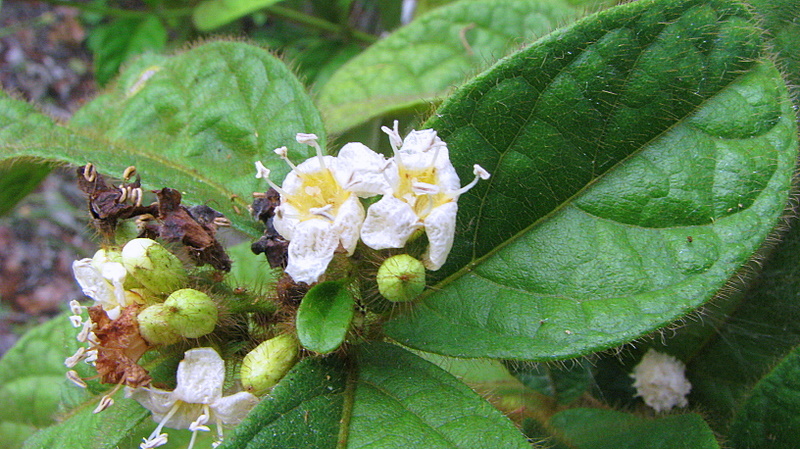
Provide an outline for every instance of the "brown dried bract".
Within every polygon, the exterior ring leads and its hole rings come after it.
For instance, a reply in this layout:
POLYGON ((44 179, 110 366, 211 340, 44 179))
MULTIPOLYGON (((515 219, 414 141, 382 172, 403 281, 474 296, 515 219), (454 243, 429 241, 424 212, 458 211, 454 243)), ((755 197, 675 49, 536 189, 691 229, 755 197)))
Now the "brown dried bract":
POLYGON ((154 206, 143 206, 126 202, 124 196, 126 195, 125 191, 135 189, 140 187, 140 181, 139 177, 132 183, 124 184, 122 188, 108 185, 103 176, 96 172, 93 166, 89 165, 77 168, 79 188, 88 196, 90 213, 93 223, 105 239, 112 239, 116 229, 118 221, 144 214, 156 212, 154 206))
POLYGON ((189 254, 198 265, 208 263, 218 270, 229 271, 231 267, 231 262, 225 250, 215 237, 222 214, 207 206, 195 206, 189 209, 180 204, 182 196, 179 191, 169 188, 164 188, 155 192, 158 198, 157 209, 157 223, 151 223, 146 226, 145 234, 153 234, 166 241, 179 242, 186 246, 189 254))
POLYGON ((253 217, 264 223, 266 228, 263 236, 251 245, 251 251, 255 254, 259 254, 264 253, 271 267, 275 268, 279 267, 286 268, 288 257, 288 242, 275 230, 273 222, 275 213, 275 208, 280 205, 280 195, 275 189, 271 188, 262 196, 256 197, 251 207, 253 217))
POLYGON ((98 342, 94 348, 98 352, 95 366, 102 382, 109 384, 122 384, 133 388, 148 385, 151 379, 147 371, 137 363, 140 358, 149 348, 145 340, 141 337, 136 317, 139 311, 139 305, 132 305, 125 308, 117 319, 111 320, 100 304, 88 308, 89 317, 94 325, 93 331, 97 338, 98 342))

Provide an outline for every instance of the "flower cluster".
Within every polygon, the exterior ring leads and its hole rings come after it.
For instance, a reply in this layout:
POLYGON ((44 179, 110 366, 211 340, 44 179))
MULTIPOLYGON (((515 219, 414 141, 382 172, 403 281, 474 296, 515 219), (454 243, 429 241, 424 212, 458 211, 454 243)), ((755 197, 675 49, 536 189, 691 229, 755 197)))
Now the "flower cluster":
POLYGON ((633 385, 637 391, 636 396, 642 397, 645 403, 658 412, 667 411, 676 406, 683 407, 688 405, 686 397, 691 389, 691 385, 685 376, 685 365, 674 357, 663 353, 657 352, 651 347, 630 375, 635 381, 633 385))
POLYGON ((287 272, 295 282, 313 283, 319 281, 337 250, 352 256, 359 238, 371 249, 401 248, 416 234, 424 231, 430 244, 422 260, 428 269, 437 270, 444 264, 453 244, 458 198, 477 183, 478 179, 488 179, 489 173, 478 165, 474 166, 475 179, 463 188, 449 157, 447 146, 432 129, 413 131, 402 140, 396 120, 393 129, 381 128, 388 136, 395 155, 388 159, 359 143, 347 143, 336 157, 324 155, 313 134, 297 134, 297 142, 314 146, 318 155, 295 166, 287 157, 285 146, 274 151, 293 168, 280 187, 268 179, 270 172, 260 161, 256 163, 257 178, 264 178, 280 195, 280 205, 275 209, 274 227, 289 242, 287 272), (377 196, 384 195, 365 212, 359 199, 377 196))

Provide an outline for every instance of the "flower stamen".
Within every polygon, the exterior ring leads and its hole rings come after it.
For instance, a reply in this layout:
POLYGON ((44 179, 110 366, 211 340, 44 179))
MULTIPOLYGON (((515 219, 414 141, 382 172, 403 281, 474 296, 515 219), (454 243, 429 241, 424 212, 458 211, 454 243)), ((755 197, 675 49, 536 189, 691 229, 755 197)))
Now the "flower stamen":
POLYGON ((323 217, 332 222, 336 219, 330 212, 333 208, 332 204, 328 204, 321 207, 316 207, 309 208, 309 212, 314 215, 318 215, 323 217))
POLYGON ((76 385, 82 388, 87 388, 87 385, 77 372, 73 370, 69 370, 66 374, 66 378, 72 382, 76 385))
POLYGON ((458 198, 461 194, 465 193, 477 184, 479 180, 485 180, 489 179, 490 175, 487 171, 477 164, 475 164, 473 171, 475 178, 469 183, 463 187, 451 193, 454 197, 454 198, 458 198))
POLYGON ((256 173, 255 177, 259 179, 263 179, 275 190, 282 195, 287 196, 287 192, 280 187, 276 184, 269 178, 271 170, 265 167, 261 161, 255 161, 256 173))
POLYGON ((317 141, 318 137, 312 133, 296 133, 296 139, 298 143, 305 144, 311 146, 316 149, 317 156, 321 166, 321 169, 327 169, 324 159, 323 151, 322 151, 321 147, 317 141))
POLYGON ((71 368, 75 367, 78 363, 86 358, 86 352, 87 352, 85 347, 79 347, 77 351, 71 356, 66 359, 64 363, 66 367, 71 368))

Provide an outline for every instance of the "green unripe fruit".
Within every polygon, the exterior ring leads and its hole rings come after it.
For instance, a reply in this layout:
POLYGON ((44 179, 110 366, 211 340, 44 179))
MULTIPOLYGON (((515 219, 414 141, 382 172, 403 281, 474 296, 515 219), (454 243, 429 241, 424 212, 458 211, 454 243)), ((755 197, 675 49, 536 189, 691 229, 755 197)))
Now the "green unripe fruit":
POLYGON ((377 283, 380 294, 390 301, 395 302, 402 302, 411 301, 424 291, 426 281, 425 268, 422 262, 406 254, 400 254, 386 259, 380 267, 377 274, 377 283))
POLYGON ((176 290, 187 283, 187 274, 181 261, 173 254, 154 240, 143 238, 138 238, 130 241, 123 247, 121 255, 122 263, 128 272, 147 289, 158 295, 165 295, 176 290))
POLYGON ((299 347, 295 336, 291 334, 284 334, 263 342, 244 357, 241 369, 241 381, 245 390, 257 395, 261 395, 267 392, 280 381, 296 362, 299 354, 299 347))
POLYGON ((166 310, 163 304, 160 303, 149 306, 139 313, 137 317, 140 335, 149 343, 153 345, 165 344, 164 345, 175 343, 181 340, 181 336, 166 322, 166 310))
POLYGON ((218 320, 218 309, 216 304, 208 295, 195 289, 185 288, 173 292, 163 304, 165 309, 165 318, 167 323, 180 335, 187 338, 197 338, 213 332, 218 320))

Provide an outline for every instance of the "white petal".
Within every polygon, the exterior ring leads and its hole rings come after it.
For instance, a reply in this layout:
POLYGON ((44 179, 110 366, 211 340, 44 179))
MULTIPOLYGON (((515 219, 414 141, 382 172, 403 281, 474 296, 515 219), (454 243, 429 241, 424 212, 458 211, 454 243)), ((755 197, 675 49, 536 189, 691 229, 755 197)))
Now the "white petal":
MULTIPOLYGON (((204 412, 203 408, 203 404, 192 404, 180 402, 178 408, 174 414, 169 419, 164 426, 175 429, 189 429, 192 423, 204 412)), ((159 422, 164 419, 164 415, 158 415, 154 414, 153 417, 154 421, 159 422)))
POLYGON ((433 209, 424 221, 425 231, 429 241, 429 246, 423 258, 424 265, 430 270, 437 270, 444 264, 451 249, 453 244, 456 222, 457 206, 456 202, 449 202, 433 209))
POLYGON ((249 412, 259 401, 257 397, 248 392, 239 392, 235 394, 223 397, 211 404, 212 412, 221 420, 223 424, 230 425, 236 425, 243 420, 249 412))
POLYGON ((442 154, 440 149, 440 153, 437 157, 435 165, 436 167, 436 177, 437 185, 445 192, 457 191, 461 187, 460 180, 455 169, 450 161, 446 151, 442 154))
POLYGON ((75 278, 85 295, 102 304, 105 309, 110 309, 117 306, 116 298, 112 286, 92 264, 92 259, 85 258, 74 262, 72 266, 75 278))
POLYGON ((177 400, 173 396, 172 392, 154 388, 149 388, 143 387, 135 388, 126 387, 125 392, 125 397, 134 399, 144 407, 152 412, 153 414, 162 417, 168 413, 177 400))
POLYGON ((273 225, 278 233, 284 238, 289 241, 293 240, 295 227, 299 225, 300 221, 299 219, 300 213, 295 207, 288 203, 283 203, 276 208, 273 220, 273 225))
POLYGON ((177 386, 173 393, 174 397, 188 403, 209 404, 222 396, 222 390, 225 372, 224 362, 213 348, 197 348, 186 351, 183 359, 179 364, 176 376, 177 386))
POLYGON ((397 248, 403 247, 410 236, 421 227, 417 216, 411 207, 405 202, 391 195, 385 195, 382 199, 369 207, 366 219, 362 225, 361 234, 362 241, 369 247, 374 249, 397 248))
POLYGON ((340 151, 337 157, 339 164, 338 168, 334 175, 341 186, 346 189, 361 197, 370 197, 384 193, 389 186, 383 173, 386 163, 384 156, 373 151, 361 143, 352 142, 345 145, 340 151))
POLYGON ((324 219, 310 219, 299 223, 293 230, 293 238, 288 245, 288 263, 285 271, 290 275, 295 282, 304 282, 310 284, 316 282, 325 272, 329 263, 332 259, 335 251, 339 244, 339 236, 334 232, 332 224, 324 219))
POLYGON ((422 153, 427 152, 433 148, 436 144, 442 143, 441 139, 439 139, 435 130, 431 129, 426 129, 424 130, 412 130, 406 137, 400 150, 401 152, 418 153, 422 153))
POLYGON ((352 255, 355 250, 360 235, 361 227, 365 217, 365 212, 361 203, 355 195, 352 195, 340 206, 333 224, 333 231, 339 235, 339 239, 342 246, 347 252, 348 256, 352 255))
MULTIPOLYGON (((324 168, 321 166, 319 157, 311 157, 297 166, 297 171, 303 174, 310 174, 318 172, 324 168)), ((336 157, 330 156, 323 156, 322 159, 324 162, 326 168, 334 172, 338 169, 336 157)), ((293 180, 288 187, 286 183, 290 181, 290 177, 294 172, 293 170, 286 178, 282 187, 285 190, 291 194, 295 193, 288 188, 296 188, 293 180)), ((299 181, 302 185, 302 180, 299 181)))
POLYGON ((123 285, 127 274, 126 270, 122 264, 118 262, 107 262, 102 266, 101 273, 102 277, 106 279, 111 285, 116 304, 124 307, 130 304, 128 303, 123 285))

